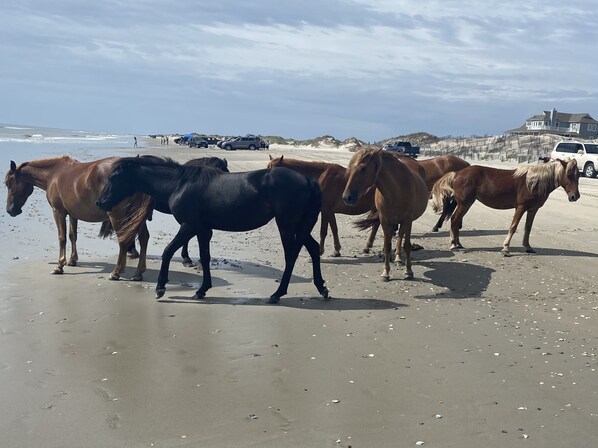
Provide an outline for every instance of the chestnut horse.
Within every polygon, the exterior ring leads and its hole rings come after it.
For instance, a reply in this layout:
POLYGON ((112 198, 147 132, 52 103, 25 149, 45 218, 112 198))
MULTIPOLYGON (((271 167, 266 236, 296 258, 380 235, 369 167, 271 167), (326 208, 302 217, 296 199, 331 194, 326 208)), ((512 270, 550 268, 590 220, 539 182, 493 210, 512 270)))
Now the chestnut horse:
MULTIPOLYGON (((334 243, 334 249, 333 256, 340 256, 341 247, 335 213, 340 213, 350 215, 359 215, 370 211, 374 206, 374 191, 369 191, 358 200, 355 205, 349 206, 342 201, 342 193, 348 178, 348 169, 338 164, 319 161, 307 161, 282 157, 276 158, 271 157, 267 168, 280 167, 286 167, 318 181, 322 194, 320 237, 320 255, 324 254, 324 245, 327 234, 328 226, 330 226, 334 243)), ((366 254, 372 246, 377 228, 372 231, 363 250, 366 254)))
POLYGON ((371 222, 379 221, 384 233, 384 267, 381 277, 388 282, 390 276, 390 260, 392 239, 398 227, 398 248, 404 238, 405 264, 406 279, 413 279, 413 273, 411 263, 411 237, 412 223, 424 213, 428 202, 428 191, 423 175, 421 165, 408 163, 404 159, 377 148, 368 148, 357 151, 351 159, 349 165, 349 176, 342 197, 347 205, 351 205, 355 203, 370 190, 375 190, 374 202, 377 213, 377 218, 371 222))
POLYGON ((459 171, 446 174, 433 187, 433 206, 436 213, 446 206, 447 201, 456 200, 456 208, 451 218, 451 232, 450 239, 451 249, 463 248, 459 240, 459 230, 463 218, 476 199, 489 207, 497 209, 516 209, 502 249, 503 256, 510 255, 509 248, 511 240, 523 215, 527 212, 523 242, 527 254, 535 252, 528 242, 535 215, 544 204, 551 192, 560 186, 566 191, 569 201, 576 201, 580 196, 578 188, 579 172, 574 158, 568 161, 557 160, 546 164, 525 166, 515 169, 501 169, 479 166, 470 166, 459 171))
MULTIPOLYGON (((354 206, 347 206, 342 199, 342 194, 348 179, 348 169, 337 164, 318 161, 307 161, 282 157, 276 158, 270 157, 269 168, 276 166, 285 166, 317 180, 322 191, 322 202, 320 236, 320 254, 324 254, 324 245, 327 234, 328 226, 330 226, 334 242, 334 249, 333 256, 340 256, 341 245, 338 234, 338 229, 334 213, 339 213, 351 215, 358 215, 368 212, 374 208, 374 193, 373 189, 362 196, 354 206)), ((391 154, 412 165, 419 164, 425 170, 425 181, 430 193, 436 181, 446 173, 452 171, 457 171, 470 165, 469 163, 453 155, 436 157, 418 161, 408 156, 392 152, 391 154)), ((367 254, 372 246, 379 226, 374 224, 363 251, 367 254)), ((437 231, 446 217, 442 215, 432 231, 437 231)), ((450 216, 451 209, 447 205, 447 212, 450 216)))
POLYGON ((102 226, 102 236, 108 236, 114 228, 119 238, 119 254, 116 266, 110 276, 111 280, 118 280, 125 269, 127 248, 137 233, 140 243, 140 254, 137 269, 132 280, 141 280, 146 267, 146 254, 149 235, 145 220, 141 221, 134 229, 128 229, 126 233, 132 233, 132 238, 122 239, 123 231, 134 217, 147 214, 150 208, 151 198, 138 194, 130 197, 122 202, 109 213, 103 211, 95 205, 96 198, 103 189, 113 165, 120 158, 112 157, 90 162, 82 163, 68 156, 36 160, 25 162, 17 166, 14 161, 10 161, 10 168, 4 179, 8 190, 6 212, 14 217, 20 214, 25 203, 36 187, 45 191, 47 199, 52 209, 58 232, 59 248, 58 266, 51 272, 55 274, 63 274, 65 265, 76 266, 78 259, 76 243, 77 239, 77 225, 79 220, 87 222, 101 222, 110 221, 102 226), (71 244, 71 256, 67 262, 66 255, 66 220, 69 216, 69 237, 71 244))

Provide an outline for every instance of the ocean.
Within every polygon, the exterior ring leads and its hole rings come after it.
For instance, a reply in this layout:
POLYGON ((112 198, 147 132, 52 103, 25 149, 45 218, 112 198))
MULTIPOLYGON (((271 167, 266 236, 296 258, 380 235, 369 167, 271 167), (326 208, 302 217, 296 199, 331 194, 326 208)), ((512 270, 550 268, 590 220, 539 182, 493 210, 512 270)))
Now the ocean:
MULTIPOLYGON (((9 169, 9 161, 13 160, 18 164, 22 162, 39 158, 55 157, 68 154, 82 161, 87 161, 99 158, 117 155, 125 155, 125 149, 132 149, 134 142, 134 135, 128 135, 52 128, 24 125, 0 124, 0 152, 5 169, 9 169)), ((144 139, 138 137, 140 147, 144 139)))

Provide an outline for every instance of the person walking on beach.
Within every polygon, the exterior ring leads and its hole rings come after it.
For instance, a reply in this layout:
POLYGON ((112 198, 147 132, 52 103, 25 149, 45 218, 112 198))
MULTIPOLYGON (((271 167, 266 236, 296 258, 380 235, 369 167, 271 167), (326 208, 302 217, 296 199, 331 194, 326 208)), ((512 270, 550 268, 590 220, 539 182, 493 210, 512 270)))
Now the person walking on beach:
POLYGON ((138 148, 138 143, 137 138, 138 137, 134 136, 134 148, 138 148))

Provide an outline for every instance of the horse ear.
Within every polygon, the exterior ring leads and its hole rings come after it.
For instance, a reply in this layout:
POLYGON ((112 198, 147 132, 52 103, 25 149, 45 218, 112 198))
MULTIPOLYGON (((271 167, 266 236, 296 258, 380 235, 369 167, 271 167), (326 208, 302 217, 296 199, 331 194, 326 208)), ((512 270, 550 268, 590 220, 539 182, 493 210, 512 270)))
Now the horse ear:
POLYGON ((273 159, 272 155, 270 153, 269 155, 269 160, 272 161, 273 159))
POLYGON ((223 160, 225 167, 229 168, 228 167, 228 162, 226 158, 223 159, 223 160))
POLYGON ((14 173, 16 171, 17 167, 15 162, 11 160, 10 163, 10 173, 14 173))

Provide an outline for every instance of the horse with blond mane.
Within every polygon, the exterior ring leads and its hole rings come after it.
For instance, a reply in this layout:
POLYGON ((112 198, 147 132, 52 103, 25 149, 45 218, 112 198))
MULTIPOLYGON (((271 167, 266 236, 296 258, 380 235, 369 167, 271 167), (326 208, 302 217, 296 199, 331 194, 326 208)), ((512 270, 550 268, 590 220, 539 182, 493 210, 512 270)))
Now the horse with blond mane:
POLYGON ((561 186, 566 191, 569 201, 576 201, 580 196, 578 187, 579 173, 576 161, 573 159, 568 161, 557 160, 545 164, 524 166, 516 169, 502 169, 480 166, 470 166, 459 171, 446 174, 434 185, 432 193, 433 209, 438 213, 445 209, 447 202, 453 200, 457 203, 451 218, 450 238, 451 250, 463 248, 459 240, 459 230, 464 216, 476 200, 491 208, 500 209, 516 209, 501 252, 506 256, 510 256, 510 242, 524 213, 527 213, 523 242, 527 254, 536 252, 530 245, 529 238, 535 215, 544 204, 552 191, 561 186))

